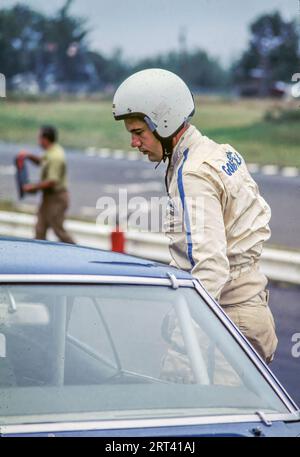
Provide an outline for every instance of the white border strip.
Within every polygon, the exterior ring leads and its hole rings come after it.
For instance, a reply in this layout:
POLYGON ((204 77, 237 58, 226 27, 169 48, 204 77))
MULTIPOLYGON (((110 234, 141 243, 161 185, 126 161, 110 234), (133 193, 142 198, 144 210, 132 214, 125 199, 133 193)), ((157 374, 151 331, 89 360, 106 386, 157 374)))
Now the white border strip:
MULTIPOLYGON (((93 284, 101 284, 105 283, 124 284, 157 285, 172 286, 173 284, 169 277, 165 278, 134 276, 126 276, 94 275, 83 275, 61 274, 0 274, 0 283, 75 283, 84 284, 88 283, 93 284)), ((190 287, 194 288, 194 279, 177 279, 179 286, 184 287, 190 287)))
MULTIPOLYGON (((142 428, 155 428, 181 426, 191 426, 217 424, 229 424, 250 422, 257 423, 262 423, 261 419, 257 415, 253 414, 251 415, 239 415, 195 417, 162 418, 134 420, 115 420, 70 422, 54 423, 32 424, 8 425, 0 426, 0 434, 34 433, 61 432, 71 431, 104 430, 129 429, 142 428)), ((265 414, 266 418, 273 422, 278 421, 299 420, 298 415, 288 414, 265 414)))

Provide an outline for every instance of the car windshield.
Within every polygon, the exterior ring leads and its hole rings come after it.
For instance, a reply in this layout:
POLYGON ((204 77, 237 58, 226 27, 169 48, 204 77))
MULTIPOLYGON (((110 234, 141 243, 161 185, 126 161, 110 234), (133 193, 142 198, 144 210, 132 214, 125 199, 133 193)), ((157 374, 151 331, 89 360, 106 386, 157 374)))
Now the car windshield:
POLYGON ((287 408, 222 323, 193 287, 181 287, 177 289, 159 285, 95 285, 91 284, 75 285, 4 285, 0 287, 0 424, 95 420, 162 418, 253 414, 259 410, 268 413, 289 413, 287 408))

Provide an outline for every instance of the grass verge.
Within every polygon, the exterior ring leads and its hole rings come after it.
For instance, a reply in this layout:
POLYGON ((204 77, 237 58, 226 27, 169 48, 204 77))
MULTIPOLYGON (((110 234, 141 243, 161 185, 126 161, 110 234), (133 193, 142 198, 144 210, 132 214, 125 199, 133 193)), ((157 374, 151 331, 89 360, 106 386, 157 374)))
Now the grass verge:
MULTIPOLYGON (((295 166, 300 167, 300 156, 299 152, 300 134, 298 113, 299 107, 295 101, 287 102, 268 100, 233 100, 214 97, 201 97, 196 100, 196 112, 193 122, 203 133, 218 142, 228 143, 240 151, 247 161, 263 164, 273 163, 282 166, 295 166), (286 114, 278 117, 271 114, 283 109, 286 114), (289 112, 294 114, 289 116, 289 112)), ((39 126, 43 124, 55 124, 59 130, 61 143, 67 147, 82 149, 89 147, 119 149, 130 150, 130 138, 124 127, 123 122, 115 122, 112 117, 111 110, 111 100, 95 100, 17 101, 6 99, 0 101, 0 137, 1 141, 35 144, 39 126)))

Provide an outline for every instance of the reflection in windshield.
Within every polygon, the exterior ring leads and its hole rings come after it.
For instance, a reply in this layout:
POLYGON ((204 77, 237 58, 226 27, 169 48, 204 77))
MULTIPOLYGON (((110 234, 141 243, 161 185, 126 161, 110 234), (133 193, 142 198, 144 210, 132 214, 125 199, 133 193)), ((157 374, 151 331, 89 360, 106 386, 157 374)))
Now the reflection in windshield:
POLYGON ((53 420, 77 420, 101 418, 125 418, 195 416, 233 414, 249 414, 258 411, 286 413, 287 409, 249 360, 242 350, 193 288, 174 289, 164 286, 84 285, 22 285, 1 287, 0 300, 0 424, 53 420))

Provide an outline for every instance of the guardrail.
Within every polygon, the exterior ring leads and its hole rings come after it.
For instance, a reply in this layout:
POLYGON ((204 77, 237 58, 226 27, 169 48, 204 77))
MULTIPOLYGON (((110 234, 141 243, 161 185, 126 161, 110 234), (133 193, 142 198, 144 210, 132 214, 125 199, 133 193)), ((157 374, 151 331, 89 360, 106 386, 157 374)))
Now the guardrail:
MULTIPOLYGON (((263 251, 261 265, 263 271, 270 280, 290 283, 300 285, 300 253, 268 247, 265 247, 263 251)), ((126 243, 126 253, 142 257, 161 262, 168 263, 171 261, 168 246, 169 240, 165 235, 161 234, 142 232, 131 230, 125 233, 126 243)), ((66 229, 72 234, 78 244, 106 250, 110 250, 111 245, 110 236, 113 227, 100 225, 72 220, 66 220, 66 229)), ((0 211, 0 235, 23 237, 28 238, 32 238, 36 217, 32 215, 17 213, 0 211)), ((50 230, 49 237, 50 240, 56 240, 54 235, 50 230)))

